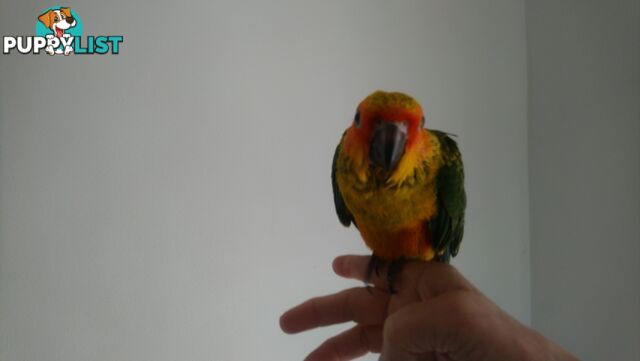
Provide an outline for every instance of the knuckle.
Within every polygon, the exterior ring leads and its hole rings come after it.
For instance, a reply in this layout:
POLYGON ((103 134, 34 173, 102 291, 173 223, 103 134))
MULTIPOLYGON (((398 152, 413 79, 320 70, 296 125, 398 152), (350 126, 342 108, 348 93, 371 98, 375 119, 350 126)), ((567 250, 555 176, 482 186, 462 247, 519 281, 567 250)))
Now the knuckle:
POLYGON ((367 330, 365 327, 360 326, 358 332, 358 337, 360 345, 364 350, 370 350, 371 348, 371 344, 367 330))
POLYGON ((343 318, 348 319, 354 319, 354 310, 358 309, 357 301, 354 296, 355 296, 355 289, 350 289, 345 291, 347 295, 342 299, 344 299, 342 307, 343 318))
POLYGON ((452 312, 463 314, 470 312, 472 307, 474 303, 473 301, 474 297, 473 293, 466 290, 456 290, 458 291, 451 292, 448 296, 448 302, 452 312))
POLYGON ((399 340, 403 339, 404 329, 403 323, 398 322, 397 318, 391 316, 385 321, 383 331, 383 341, 385 345, 393 344, 391 345, 397 344, 399 340))
POLYGON ((322 321, 321 318, 318 305, 319 299, 318 297, 315 297, 308 300, 309 307, 312 319, 313 319, 315 324, 321 324, 322 321))
POLYGON ((482 312, 481 307, 482 301, 474 291, 466 290, 459 290, 450 293, 446 300, 449 311, 452 316, 451 320, 454 324, 462 329, 472 330, 481 325, 482 321, 482 312))

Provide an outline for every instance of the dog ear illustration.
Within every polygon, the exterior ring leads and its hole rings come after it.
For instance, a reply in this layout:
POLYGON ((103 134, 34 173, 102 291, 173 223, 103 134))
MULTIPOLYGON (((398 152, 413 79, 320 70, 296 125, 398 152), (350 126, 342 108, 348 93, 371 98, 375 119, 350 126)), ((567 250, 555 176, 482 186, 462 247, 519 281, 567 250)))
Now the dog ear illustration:
POLYGON ((38 17, 39 20, 44 24, 47 29, 49 29, 53 23, 54 15, 53 9, 48 11, 38 17))
POLYGON ((69 7, 61 7, 60 9, 61 13, 63 13, 67 18, 72 17, 71 10, 69 7))

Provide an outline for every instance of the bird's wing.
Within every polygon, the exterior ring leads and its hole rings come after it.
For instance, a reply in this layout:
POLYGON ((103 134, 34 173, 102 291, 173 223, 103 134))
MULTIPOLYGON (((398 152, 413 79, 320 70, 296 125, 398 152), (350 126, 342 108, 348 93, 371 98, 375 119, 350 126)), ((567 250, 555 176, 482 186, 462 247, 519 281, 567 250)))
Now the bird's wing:
POLYGON ((436 252, 438 261, 449 262, 450 258, 457 255, 464 232, 464 217, 466 205, 466 196, 464 188, 464 173, 461 155, 456 142, 443 132, 430 130, 432 134, 436 136, 440 144, 442 160, 442 164, 436 177, 436 193, 438 210, 436 216, 429 220, 429 226, 432 237, 432 244, 436 252))
POLYGON ((353 222, 355 223, 352 215, 347 208, 339 188, 336 177, 337 167, 337 163, 342 144, 344 137, 343 133, 343 137, 340 142, 336 148, 333 159, 331 176, 334 201, 336 212, 339 219, 342 224, 347 228, 353 222))

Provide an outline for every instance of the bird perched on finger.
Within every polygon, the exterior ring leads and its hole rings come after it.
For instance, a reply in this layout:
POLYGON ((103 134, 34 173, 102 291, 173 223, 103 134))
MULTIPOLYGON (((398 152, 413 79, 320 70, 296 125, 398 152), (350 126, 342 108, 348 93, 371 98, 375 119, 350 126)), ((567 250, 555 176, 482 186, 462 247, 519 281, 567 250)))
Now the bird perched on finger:
POLYGON ((456 143, 448 133, 426 128, 423 110, 419 103, 410 96, 399 92, 376 91, 365 98, 358 106, 353 120, 344 133, 335 151, 332 167, 332 183, 335 207, 340 222, 347 227, 353 223, 357 228, 366 244, 373 252, 367 273, 367 279, 383 264, 388 263, 387 278, 389 288, 392 292, 394 280, 404 261, 409 259, 432 260, 448 263, 458 252, 463 235, 466 199, 462 158, 456 143))

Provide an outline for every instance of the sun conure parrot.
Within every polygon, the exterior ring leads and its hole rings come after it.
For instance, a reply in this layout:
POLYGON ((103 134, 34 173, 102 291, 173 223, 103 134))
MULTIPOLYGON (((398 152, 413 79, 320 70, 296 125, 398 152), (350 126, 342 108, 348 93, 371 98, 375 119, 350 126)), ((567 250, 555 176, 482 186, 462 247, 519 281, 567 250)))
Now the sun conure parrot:
POLYGON ((367 272, 367 278, 383 263, 389 263, 386 281, 393 292, 393 279, 406 259, 433 260, 447 262, 457 254, 463 234, 466 200, 462 159, 456 143, 447 133, 425 128, 425 118, 420 104, 410 96, 397 92, 376 91, 364 99, 359 105, 351 125, 344 133, 334 155, 332 169, 332 182, 335 207, 340 222, 347 227, 352 223, 358 228, 366 244, 374 252, 367 272))

